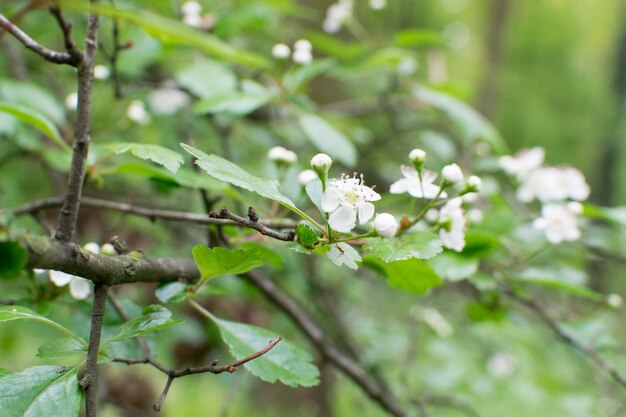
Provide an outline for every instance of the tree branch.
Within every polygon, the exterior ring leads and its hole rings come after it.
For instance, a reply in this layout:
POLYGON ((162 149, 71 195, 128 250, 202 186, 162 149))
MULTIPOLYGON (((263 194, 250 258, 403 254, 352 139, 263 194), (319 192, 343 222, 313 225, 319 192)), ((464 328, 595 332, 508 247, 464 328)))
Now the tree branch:
POLYGON ((258 271, 252 271, 245 274, 245 278, 262 292, 270 301, 291 318, 298 327, 331 363, 340 370, 362 389, 366 394, 382 408, 395 417, 407 417, 407 413, 401 408, 398 401, 384 386, 381 382, 371 377, 355 362, 348 356, 339 350, 328 341, 323 331, 311 318, 308 313, 269 279, 258 271))
POLYGON ((586 356, 597 365, 609 374, 614 381, 626 389, 626 377, 614 366, 593 348, 582 343, 571 336, 556 323, 540 305, 533 300, 523 297, 517 294, 510 287, 503 287, 502 290, 510 299, 524 306, 529 310, 554 333, 555 336, 563 342, 577 350, 586 356))
POLYGON ((97 369, 97 364, 103 318, 107 299, 108 285, 104 284, 96 284, 94 291, 94 301, 89 342, 85 372, 80 381, 81 386, 85 392, 86 417, 96 417, 97 411, 96 385, 97 369))
POLYGON ((66 50, 73 60, 74 65, 77 66, 79 65, 83 58, 83 54, 76 45, 72 37, 72 24, 66 20, 61 11, 59 7, 54 6, 50 8, 50 13, 54 16, 58 23, 62 31, 64 38, 64 42, 66 50))
MULTIPOLYGON (((66 196, 60 213, 58 227, 55 237, 58 241, 67 242, 72 240, 76 226, 85 173, 85 169, 90 140, 92 100, 93 70, 97 48, 97 35, 99 24, 99 15, 91 13, 88 22, 87 35, 85 39, 85 49, 82 60, 78 66, 78 97, 77 114, 71 166, 66 196)), ((100 0, 91 0, 91 4, 97 4, 100 0)))
POLYGON ((53 50, 45 47, 37 42, 10 21, 10 20, 0 13, 0 28, 2 28, 9 32, 27 48, 33 51, 49 62, 57 64, 65 64, 74 66, 74 60, 70 54, 53 50))
MULTIPOLYGON (((288 220, 269 220, 260 224, 230 213, 224 217, 219 213, 215 213, 208 215, 181 211, 154 209, 142 207, 126 203, 115 202, 108 200, 86 197, 81 197, 80 201, 81 205, 97 208, 107 209, 148 218, 152 220, 159 219, 202 224, 225 225, 238 225, 253 228, 264 234, 261 230, 279 234, 277 235, 281 237, 286 236, 277 231, 269 229, 276 228, 292 228, 296 225, 294 221, 288 220)), ((43 210, 60 207, 63 203, 63 198, 57 197, 53 197, 32 202, 10 210, 16 215, 31 214, 43 210)))

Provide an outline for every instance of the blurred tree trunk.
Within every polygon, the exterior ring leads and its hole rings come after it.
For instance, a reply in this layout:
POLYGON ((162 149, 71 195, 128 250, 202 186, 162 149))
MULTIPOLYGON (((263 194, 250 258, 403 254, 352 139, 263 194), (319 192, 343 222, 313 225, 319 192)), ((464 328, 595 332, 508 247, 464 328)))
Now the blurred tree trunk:
POLYGON ((489 119, 493 116, 493 110, 496 108, 498 99, 498 77, 503 58, 507 22, 509 13, 511 0, 492 0, 489 9, 488 34, 487 32, 486 47, 487 53, 483 78, 477 97, 476 108, 489 119))

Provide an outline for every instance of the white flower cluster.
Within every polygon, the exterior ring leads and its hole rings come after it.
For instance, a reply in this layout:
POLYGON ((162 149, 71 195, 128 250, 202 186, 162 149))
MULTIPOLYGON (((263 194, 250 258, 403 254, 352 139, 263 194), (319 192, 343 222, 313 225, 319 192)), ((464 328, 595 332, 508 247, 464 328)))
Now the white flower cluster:
POLYGON ((282 60, 288 59, 290 55, 295 63, 303 65, 309 64, 313 61, 312 48, 312 44, 307 39, 299 39, 294 44, 294 48, 293 55, 291 55, 291 50, 289 46, 283 43, 279 43, 273 46, 272 51, 272 56, 277 59, 282 60))
POLYGON ((202 6, 198 2, 194 1, 187 1, 181 6, 180 10, 183 17, 183 21, 186 25, 194 27, 200 27, 202 23, 202 18, 201 14, 202 10, 202 6))
POLYGON ((513 156, 504 156, 500 158, 499 163, 502 169, 510 175, 515 176, 520 183, 516 193, 517 199, 526 204, 536 199, 543 204, 541 217, 535 220, 533 225, 536 229, 543 230, 547 240, 552 243, 557 244, 566 241, 574 241, 580 238, 580 231, 578 227, 578 216, 582 214, 583 208, 579 202, 587 199, 590 193, 590 188, 583 175, 578 169, 566 166, 556 167, 544 167, 545 150, 540 147, 522 150, 513 156))
POLYGON ((443 199, 448 198, 448 193, 444 190, 454 186, 462 185, 457 197, 451 199, 438 211, 434 209, 429 210, 426 215, 427 220, 437 224, 439 228, 439 233, 445 247, 461 252, 465 245, 465 231, 467 223, 464 210, 462 206, 464 200, 459 196, 480 191, 482 183, 478 176, 470 176, 464 182, 464 176, 460 167, 454 163, 444 167, 441 172, 442 180, 438 185, 434 183, 437 177, 436 173, 423 168, 426 154, 422 149, 414 149, 408 154, 413 166, 401 166, 402 178, 391 185, 390 192, 394 194, 407 193, 415 198, 434 199, 443 199))
MULTIPOLYGON (((90 296, 92 292, 92 285, 89 280, 60 271, 52 270, 44 270, 36 269, 34 273, 41 274, 47 274, 51 282, 58 287, 69 286, 69 290, 72 297, 77 300, 83 300, 90 296)), ((109 243, 103 244, 102 247, 93 242, 91 242, 84 245, 84 249, 93 253, 100 253, 104 255, 111 256, 116 254, 114 247, 109 243)))
MULTIPOLYGON (((352 16, 353 12, 354 4, 353 0, 339 0, 335 3, 331 4, 327 10, 325 19, 322 25, 322 29, 329 34, 336 34, 342 27, 344 22, 352 16)), ((378 1, 374 4, 379 7, 380 1, 378 1)))

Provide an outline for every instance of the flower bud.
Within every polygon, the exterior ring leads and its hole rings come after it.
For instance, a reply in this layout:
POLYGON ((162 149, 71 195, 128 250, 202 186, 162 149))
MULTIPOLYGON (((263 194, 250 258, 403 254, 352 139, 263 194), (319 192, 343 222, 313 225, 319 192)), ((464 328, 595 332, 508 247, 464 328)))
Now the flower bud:
POLYGON ((332 159, 328 155, 323 153, 316 154, 311 160, 311 168, 319 174, 323 173, 326 174, 330 168, 332 164, 332 159))
POLYGON ((300 185, 305 186, 310 182, 318 178, 318 176, 316 172, 312 170, 308 169, 300 172, 298 176, 298 181, 300 185))
POLYGON ((391 214, 387 213, 379 213, 376 217, 373 223, 374 230, 381 236, 385 238, 389 238, 394 237, 398 229, 398 224, 395 218, 391 214))
POLYGON ((278 164, 283 163, 281 164, 291 165, 297 161, 297 155, 293 151, 287 150, 285 147, 277 146, 270 149, 267 154, 268 159, 272 160, 278 164))
POLYGON ((444 167, 442 171, 442 175, 445 181, 451 184, 455 184, 461 182, 463 179, 463 174, 461 168, 457 164, 453 163, 444 167))
POLYGON ((274 58, 283 60, 289 57, 291 52, 289 46, 286 46, 288 45, 281 43, 277 43, 279 44, 274 45, 272 49, 272 55, 274 58))
POLYGON ((421 171, 426 157, 426 152, 421 149, 417 149, 417 148, 412 150, 409 154, 409 158, 410 160, 413 164, 418 172, 419 172, 421 171))
POLYGON ((97 243, 93 242, 90 242, 86 244, 82 247, 86 250, 93 253, 98 254, 100 253, 100 247, 97 243))
POLYGON ((100 250, 101 252, 101 254, 108 256, 113 256, 117 255, 117 253, 114 247, 111 243, 106 243, 102 245, 100 250))
POLYGON ((101 80, 108 79, 110 75, 110 69, 103 65, 95 65, 93 70, 94 78, 97 79, 101 80))
POLYGON ((606 301, 609 306, 616 309, 621 308, 623 305, 623 298, 618 294, 612 293, 607 296, 606 301))
POLYGON ((567 209, 574 214, 579 215, 583 213, 584 209, 583 205, 580 202, 576 201, 572 201, 567 204, 567 209))
POLYGON ((462 190, 462 194, 474 192, 479 192, 482 188, 482 180, 477 176, 473 175, 468 178, 463 191, 462 190))
POLYGON ((431 208, 426 212, 424 217, 428 222, 433 223, 437 223, 437 222, 439 218, 439 210, 435 208, 431 208))
POLYGON ((299 50, 311 52, 312 50, 312 46, 311 42, 305 39, 299 39, 301 40, 297 40, 294 44, 294 48, 295 50, 299 50))

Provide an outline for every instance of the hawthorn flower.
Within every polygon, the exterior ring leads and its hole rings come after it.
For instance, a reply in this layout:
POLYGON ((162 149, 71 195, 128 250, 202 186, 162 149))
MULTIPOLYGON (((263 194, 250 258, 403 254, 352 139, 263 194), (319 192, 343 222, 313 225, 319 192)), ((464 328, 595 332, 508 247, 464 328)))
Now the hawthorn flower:
POLYGON ((151 120, 151 116, 147 111, 143 102, 139 100, 133 100, 127 109, 126 116, 131 120, 139 124, 144 125, 148 124, 151 120))
POLYGON ((414 163, 418 162, 422 163, 425 161, 426 155, 425 151, 421 149, 415 148, 417 149, 413 149, 409 154, 409 157, 410 161, 414 163))
POLYGON ((473 175, 467 179, 467 180, 465 188, 470 192, 480 192, 482 188, 482 181, 480 177, 473 175))
POLYGON ((386 7, 386 0, 369 0, 369 7, 374 10, 380 10, 386 7))
POLYGON ((387 213, 381 213, 376 215, 376 217, 373 223, 374 230, 382 237, 389 238, 394 237, 398 229, 398 223, 395 218, 391 214, 387 213))
POLYGON ((338 0, 337 3, 331 4, 327 10, 325 19, 322 25, 322 29, 329 34, 335 34, 341 29, 344 22, 349 19, 353 12, 353 7, 354 5, 353 0, 338 0))
POLYGON ((517 191, 517 198, 522 202, 530 202, 536 198, 542 202, 547 202, 562 201, 567 199, 571 199, 581 201, 585 200, 590 194, 590 188, 581 172, 575 168, 569 167, 548 167, 538 169, 525 178, 521 186, 517 191))
POLYGON ((465 245, 465 236, 466 220, 462 206, 462 200, 460 197, 456 197, 445 204, 441 209, 439 215, 439 223, 441 227, 439 233, 445 247, 452 249, 458 252, 462 251, 465 245))
POLYGON ((69 110, 75 111, 77 107, 78 103, 78 93, 74 92, 68 95, 65 100, 65 107, 69 110))
POLYGON ((303 186, 305 186, 310 182, 318 178, 318 174, 314 171, 310 169, 309 169, 301 171, 298 175, 298 182, 303 186))
POLYGON ((340 179, 331 180, 322 198, 321 204, 323 211, 330 214, 328 222, 331 228, 339 232, 348 233, 356 226, 357 216, 360 224, 365 224, 374 214, 375 210, 374 205, 370 202, 379 200, 382 197, 371 188, 364 185, 363 176, 356 178, 356 174, 352 178, 342 175, 340 179))
POLYGON ((312 52, 312 45, 309 40, 304 39, 300 39, 294 43, 294 50, 292 58, 295 63, 305 65, 311 63, 313 59, 312 52))
POLYGON ((171 115, 175 113, 180 109, 184 107, 189 103, 190 99, 187 93, 175 88, 168 87, 164 87, 153 90, 148 97, 149 105, 152 112, 157 115, 171 115))
POLYGON ((581 235, 578 225, 578 219, 577 215, 581 213, 582 207, 577 203, 565 205, 556 204, 548 204, 542 207, 541 211, 542 215, 533 222, 533 227, 539 230, 543 230, 547 240, 554 244, 558 244, 564 241, 574 241, 579 239, 581 235))
POLYGON ((90 281, 76 276, 59 271, 53 270, 49 270, 49 278, 56 286, 61 287, 69 285, 70 294, 77 300, 84 300, 91 294, 92 290, 90 281))
POLYGON ((522 182, 528 175, 541 167, 544 161, 545 155, 545 150, 540 147, 533 147, 535 148, 521 150, 513 156, 504 156, 499 159, 499 163, 503 170, 510 175, 516 176, 522 182))
POLYGON ((198 2, 194 1, 186 1, 181 7, 181 12, 183 16, 183 21, 186 25, 194 27, 200 27, 202 23, 202 15, 201 17, 202 6, 198 2))
POLYGON ((291 52, 290 47, 283 43, 278 43, 273 46, 272 51, 272 55, 274 58, 283 60, 288 58, 290 56, 291 52))
MULTIPOLYGON (((399 194, 408 192, 411 196, 418 198, 422 198, 422 197, 431 199, 436 197, 440 191, 440 186, 433 184, 437 176, 434 172, 426 170, 421 172, 421 180, 418 172, 415 167, 401 166, 401 171, 404 177, 404 178, 397 181, 390 186, 390 192, 394 194, 399 194)), ((440 197, 443 198, 447 197, 446 192, 441 192, 440 197)))
POLYGON ((285 148, 280 146, 277 146, 270 149, 267 154, 267 158, 277 163, 281 163, 283 164, 290 165, 297 162, 297 157, 296 153, 285 148))
POLYGON ((101 80, 108 79, 110 75, 110 72, 109 68, 103 65, 95 65, 93 70, 94 78, 97 79, 101 80))
POLYGON ((606 301, 609 306, 616 309, 621 308, 623 305, 623 298, 618 294, 612 293, 607 296, 606 301))
POLYGON ((328 155, 323 153, 319 153, 314 156, 311 160, 311 165, 314 170, 318 172, 322 171, 327 172, 332 164, 332 159, 328 155))
POLYGON ((453 184, 460 183, 463 179, 463 174, 461 168, 455 163, 453 163, 444 167, 442 171, 442 176, 447 183, 453 184))

